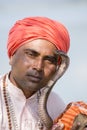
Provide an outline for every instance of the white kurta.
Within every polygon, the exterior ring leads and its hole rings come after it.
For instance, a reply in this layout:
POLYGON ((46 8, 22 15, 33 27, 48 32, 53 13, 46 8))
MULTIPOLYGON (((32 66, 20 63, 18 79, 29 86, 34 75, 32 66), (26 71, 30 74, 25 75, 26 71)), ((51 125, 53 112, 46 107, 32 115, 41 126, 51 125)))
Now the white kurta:
MULTIPOLYGON (((38 108, 37 93, 35 94, 31 97, 27 99, 26 98, 21 90, 22 89, 20 89, 16 87, 9 81, 8 76, 6 78, 6 82, 9 94, 10 95, 14 110, 15 114, 15 115, 19 129, 20 130, 38 130, 38 128, 37 123, 39 118, 38 115, 38 108)), ((53 120, 65 109, 65 105, 63 101, 62 101, 60 97, 53 92, 52 91, 48 99, 47 104, 48 112, 53 120)), ((9 130, 8 125, 8 119, 7 115, 6 108, 4 101, 3 94, 3 88, 2 77, 0 80, 0 130, 9 130)), ((15 130, 14 128, 11 130, 15 130)))

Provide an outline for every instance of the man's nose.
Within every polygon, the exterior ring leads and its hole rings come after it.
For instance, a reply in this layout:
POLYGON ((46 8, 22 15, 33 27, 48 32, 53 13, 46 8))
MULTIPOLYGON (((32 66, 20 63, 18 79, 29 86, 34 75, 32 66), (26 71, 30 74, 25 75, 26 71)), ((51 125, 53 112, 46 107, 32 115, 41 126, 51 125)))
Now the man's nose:
POLYGON ((39 71, 42 71, 44 67, 44 64, 42 59, 38 59, 35 61, 34 68, 35 69, 39 71))

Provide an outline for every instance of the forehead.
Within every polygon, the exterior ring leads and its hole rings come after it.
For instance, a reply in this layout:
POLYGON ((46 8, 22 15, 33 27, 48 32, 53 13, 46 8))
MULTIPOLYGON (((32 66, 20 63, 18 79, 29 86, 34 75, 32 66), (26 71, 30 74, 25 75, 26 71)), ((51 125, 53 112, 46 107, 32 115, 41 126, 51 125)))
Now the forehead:
POLYGON ((34 40, 30 42, 28 42, 21 47, 19 48, 22 49, 28 49, 28 48, 36 51, 40 53, 53 54, 57 48, 56 47, 54 44, 46 40, 42 39, 36 39, 38 40, 34 40))

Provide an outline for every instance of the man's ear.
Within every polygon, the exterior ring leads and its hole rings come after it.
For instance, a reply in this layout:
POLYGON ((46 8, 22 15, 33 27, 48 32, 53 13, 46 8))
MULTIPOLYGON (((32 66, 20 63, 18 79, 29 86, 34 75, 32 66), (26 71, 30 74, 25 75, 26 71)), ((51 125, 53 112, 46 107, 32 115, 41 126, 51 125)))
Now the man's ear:
POLYGON ((12 65, 13 60, 13 56, 11 56, 9 60, 9 64, 12 65))

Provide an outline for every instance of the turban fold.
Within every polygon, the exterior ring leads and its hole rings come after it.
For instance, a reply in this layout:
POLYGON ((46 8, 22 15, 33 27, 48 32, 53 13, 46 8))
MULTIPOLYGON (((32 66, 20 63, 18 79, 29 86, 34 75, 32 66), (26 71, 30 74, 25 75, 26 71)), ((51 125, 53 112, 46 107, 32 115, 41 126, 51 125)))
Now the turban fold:
POLYGON ((25 18, 16 22, 9 32, 7 47, 7 52, 9 57, 13 55, 17 49, 23 45, 24 44, 33 40, 38 39, 38 38, 47 40, 54 44, 57 48, 59 50, 63 51, 67 53, 69 49, 70 44, 70 40, 68 32, 64 25, 57 21, 50 19, 46 17, 27 17, 29 18, 25 18))

